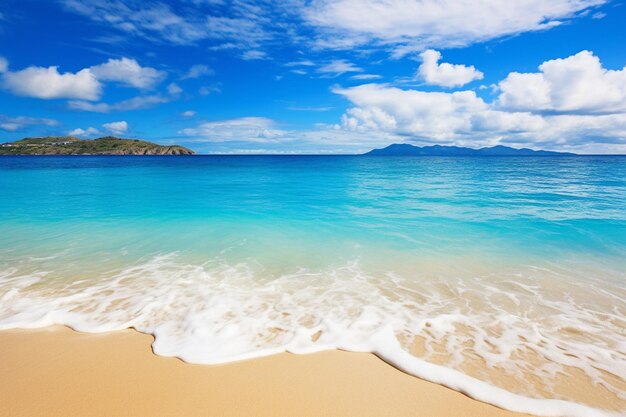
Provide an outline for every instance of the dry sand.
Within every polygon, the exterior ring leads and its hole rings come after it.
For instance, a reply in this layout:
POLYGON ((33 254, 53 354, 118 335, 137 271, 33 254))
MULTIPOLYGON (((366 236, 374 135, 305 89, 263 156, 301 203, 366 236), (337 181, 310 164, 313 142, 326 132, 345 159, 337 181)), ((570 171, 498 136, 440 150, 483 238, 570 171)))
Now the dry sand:
POLYGON ((191 365, 174 358, 158 357, 151 352, 152 337, 130 330, 99 335, 77 333, 62 326, 40 330, 13 330, 0 332, 0 416, 151 416, 438 416, 521 416, 473 400, 447 388, 404 374, 373 355, 335 351, 304 355, 286 354, 218 366, 191 365))

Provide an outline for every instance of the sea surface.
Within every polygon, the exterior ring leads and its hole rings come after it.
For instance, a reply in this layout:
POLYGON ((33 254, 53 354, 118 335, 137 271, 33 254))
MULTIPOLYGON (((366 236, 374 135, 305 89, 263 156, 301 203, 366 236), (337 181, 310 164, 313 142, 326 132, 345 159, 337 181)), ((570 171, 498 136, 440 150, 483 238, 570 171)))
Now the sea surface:
POLYGON ((306 353, 329 349, 372 352, 400 369, 505 408, 545 415, 616 415, 626 410, 626 157, 375 157, 353 156, 197 156, 191 157, 43 156, 37 157, 0 157, 0 329, 33 328, 62 324, 87 333, 132 328, 155 335, 154 353, 195 363, 214 364, 283 352, 306 353))

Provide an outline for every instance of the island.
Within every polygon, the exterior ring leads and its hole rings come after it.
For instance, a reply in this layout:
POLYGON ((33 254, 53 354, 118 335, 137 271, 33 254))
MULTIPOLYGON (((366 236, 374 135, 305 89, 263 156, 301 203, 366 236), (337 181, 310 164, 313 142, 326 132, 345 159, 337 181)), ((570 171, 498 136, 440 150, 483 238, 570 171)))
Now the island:
POLYGON ((0 155, 195 155, 194 151, 179 145, 160 145, 150 142, 137 139, 125 139, 109 136, 93 139, 81 139, 71 136, 52 136, 36 138, 25 138, 17 141, 0 144, 0 155))
POLYGON ((464 147, 435 145, 422 147, 406 144, 393 144, 381 149, 375 149, 364 154, 367 156, 574 156, 574 153, 558 152, 539 150, 534 150, 526 148, 518 149, 501 145, 477 149, 464 147))

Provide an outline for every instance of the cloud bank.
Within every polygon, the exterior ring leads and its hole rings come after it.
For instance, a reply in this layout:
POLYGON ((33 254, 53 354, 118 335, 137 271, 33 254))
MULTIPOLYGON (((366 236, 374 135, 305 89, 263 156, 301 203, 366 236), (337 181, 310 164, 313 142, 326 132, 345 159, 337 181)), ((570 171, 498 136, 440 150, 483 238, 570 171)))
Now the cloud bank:
POLYGON ((368 84, 347 88, 335 88, 334 92, 345 97, 352 105, 342 117, 342 128, 356 132, 381 131, 397 135, 404 140, 482 146, 504 143, 518 145, 589 151, 596 149, 626 149, 626 68, 617 72, 604 69, 598 58, 587 50, 564 59, 549 60, 540 65, 537 73, 510 73, 499 85, 499 95, 491 102, 487 102, 473 91, 468 90, 449 93, 402 89, 385 84, 368 84))

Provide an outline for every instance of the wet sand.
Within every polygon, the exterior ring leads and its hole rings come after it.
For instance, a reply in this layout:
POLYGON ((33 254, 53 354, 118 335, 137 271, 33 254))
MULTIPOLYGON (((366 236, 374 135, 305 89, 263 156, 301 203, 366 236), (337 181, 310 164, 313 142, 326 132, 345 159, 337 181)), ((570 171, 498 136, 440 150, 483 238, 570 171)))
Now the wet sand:
POLYGON ((401 372, 371 354, 331 351, 307 355, 285 354, 217 366, 187 364, 175 358, 158 357, 151 352, 152 337, 132 330, 97 335, 80 333, 61 326, 39 330, 18 330, 0 331, 0 416, 238 416, 479 416, 522 416, 474 400, 447 388, 427 382, 401 372))

